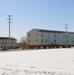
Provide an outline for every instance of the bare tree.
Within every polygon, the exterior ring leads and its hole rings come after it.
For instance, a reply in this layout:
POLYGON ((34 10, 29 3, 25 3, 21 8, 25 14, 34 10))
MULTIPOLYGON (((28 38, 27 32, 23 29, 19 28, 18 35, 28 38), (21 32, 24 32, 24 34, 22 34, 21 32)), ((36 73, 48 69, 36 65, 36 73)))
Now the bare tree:
POLYGON ((18 47, 25 49, 27 44, 26 43, 26 37, 24 36, 22 36, 18 45, 20 46, 18 47))

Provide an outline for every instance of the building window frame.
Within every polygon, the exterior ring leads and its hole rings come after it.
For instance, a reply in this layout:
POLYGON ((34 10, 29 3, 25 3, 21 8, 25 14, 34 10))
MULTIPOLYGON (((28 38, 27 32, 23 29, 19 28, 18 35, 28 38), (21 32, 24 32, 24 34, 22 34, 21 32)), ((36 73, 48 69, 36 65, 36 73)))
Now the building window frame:
POLYGON ((65 35, 63 35, 63 38, 65 38, 65 35))
POLYGON ((38 42, 37 38, 36 41, 37 42, 38 42))
POLYGON ((54 41, 55 45, 56 43, 56 38, 54 41))
POLYGON ((43 37, 43 33, 42 32, 41 37, 43 37))
POLYGON ((47 42, 47 39, 44 41, 47 42))
POLYGON ((27 41, 30 42, 30 40, 27 41))
POLYGON ((30 37, 30 34, 27 35, 30 37))
POLYGON ((43 39, 41 39, 41 43, 43 43, 43 39))
POLYGON ((67 34, 67 39, 69 37, 67 34))
POLYGON ((69 43, 68 39, 67 41, 67 45, 69 43))
POLYGON ((38 33, 36 33, 36 36, 38 36, 38 33))
POLYGON ((54 36, 56 39, 56 34, 54 36))

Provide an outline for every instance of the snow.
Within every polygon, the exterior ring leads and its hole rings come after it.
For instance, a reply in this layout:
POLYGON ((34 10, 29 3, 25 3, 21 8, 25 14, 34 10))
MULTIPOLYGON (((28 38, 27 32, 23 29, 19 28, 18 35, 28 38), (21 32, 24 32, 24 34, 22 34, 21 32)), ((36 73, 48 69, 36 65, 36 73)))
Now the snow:
POLYGON ((36 50, 38 49, 34 50, 28 50, 22 51, 24 50, 18 51, 14 51, 4 52, 0 52, 0 75, 74 75, 74 48, 66 48, 62 49, 62 48, 60 49, 46 49, 36 50))

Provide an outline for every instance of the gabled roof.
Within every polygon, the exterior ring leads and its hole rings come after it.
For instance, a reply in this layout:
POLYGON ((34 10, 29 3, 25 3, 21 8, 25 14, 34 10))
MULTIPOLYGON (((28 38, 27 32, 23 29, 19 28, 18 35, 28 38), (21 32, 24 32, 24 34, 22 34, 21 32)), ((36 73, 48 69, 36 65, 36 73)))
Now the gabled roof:
MULTIPOLYGON (((47 32, 58 33, 67 33, 65 32, 67 31, 61 31, 51 30, 39 29, 33 29, 38 31, 41 32, 47 32)), ((72 34, 74 34, 74 32, 66 32, 72 34)))
MULTIPOLYGON (((0 39, 9 39, 9 37, 0 37, 0 39)), ((10 40, 17 40, 15 38, 11 37, 10 36, 10 40)))

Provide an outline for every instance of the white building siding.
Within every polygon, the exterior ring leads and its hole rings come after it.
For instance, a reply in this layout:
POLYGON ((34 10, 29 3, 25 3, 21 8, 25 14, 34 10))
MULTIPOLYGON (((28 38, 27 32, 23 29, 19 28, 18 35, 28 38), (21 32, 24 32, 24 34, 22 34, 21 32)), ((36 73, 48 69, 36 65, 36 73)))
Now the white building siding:
POLYGON ((35 30, 31 30, 28 34, 27 32, 27 44, 32 45, 40 45, 40 32, 39 32, 35 30))
POLYGON ((48 33, 40 33, 40 44, 43 45, 48 45, 49 44, 48 33))
POLYGON ((33 29, 27 33, 27 44, 32 45, 49 45, 53 44, 62 45, 74 45, 74 33, 69 33, 69 31, 66 35, 66 32, 57 31, 59 32, 53 31, 55 32, 51 31, 47 31, 41 32, 43 31, 38 31, 37 29, 33 29))
POLYGON ((9 42, 9 38, 7 37, 0 37, 0 47, 4 48, 5 47, 9 47, 9 45, 14 47, 18 45, 17 44, 16 39, 12 38, 10 38, 10 44, 9 42))

